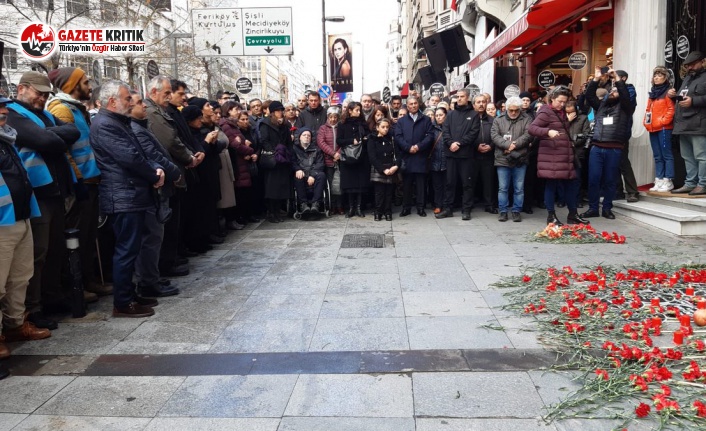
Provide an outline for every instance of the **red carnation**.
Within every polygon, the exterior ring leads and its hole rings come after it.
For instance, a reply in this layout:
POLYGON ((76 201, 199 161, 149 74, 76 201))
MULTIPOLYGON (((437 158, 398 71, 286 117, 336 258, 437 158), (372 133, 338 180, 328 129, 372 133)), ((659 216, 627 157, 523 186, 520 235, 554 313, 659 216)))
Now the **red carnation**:
POLYGON ((636 415, 641 418, 645 417, 649 414, 651 410, 650 406, 644 403, 640 403, 636 408, 635 411, 636 415))

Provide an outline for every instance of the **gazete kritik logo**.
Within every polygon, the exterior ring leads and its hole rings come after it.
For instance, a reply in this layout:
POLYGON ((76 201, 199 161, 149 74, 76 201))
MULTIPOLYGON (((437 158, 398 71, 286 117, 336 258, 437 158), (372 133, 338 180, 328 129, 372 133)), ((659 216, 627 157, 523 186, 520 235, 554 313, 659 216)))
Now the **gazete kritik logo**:
POLYGON ((62 28, 56 32, 49 24, 39 23, 29 23, 20 34, 20 44, 24 55, 30 59, 35 61, 48 59, 57 51, 64 53, 80 53, 80 55, 107 53, 113 55, 122 52, 128 53, 145 52, 145 41, 143 37, 143 30, 123 28, 111 29, 96 29, 82 28, 74 29, 62 28))
POLYGON ((52 55, 56 46, 55 39, 55 33, 51 26, 41 23, 31 23, 24 28, 20 35, 20 44, 25 55, 31 59, 36 60, 46 59, 52 55))

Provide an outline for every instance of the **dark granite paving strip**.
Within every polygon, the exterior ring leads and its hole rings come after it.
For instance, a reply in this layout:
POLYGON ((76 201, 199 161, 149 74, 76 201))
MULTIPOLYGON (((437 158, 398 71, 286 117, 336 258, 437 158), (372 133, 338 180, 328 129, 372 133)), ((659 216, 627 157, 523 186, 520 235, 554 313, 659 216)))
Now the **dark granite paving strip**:
MULTIPOLYGON (((537 349, 500 349, 444 350, 315 352, 192 354, 144 355, 101 355, 84 369, 74 374, 89 376, 188 376, 213 375, 344 374, 427 372, 508 371, 527 371, 547 368, 557 363, 557 357, 548 351, 537 349)), ((14 356, 8 364, 14 375, 42 375, 42 366, 52 361, 61 361, 63 357, 14 356)))

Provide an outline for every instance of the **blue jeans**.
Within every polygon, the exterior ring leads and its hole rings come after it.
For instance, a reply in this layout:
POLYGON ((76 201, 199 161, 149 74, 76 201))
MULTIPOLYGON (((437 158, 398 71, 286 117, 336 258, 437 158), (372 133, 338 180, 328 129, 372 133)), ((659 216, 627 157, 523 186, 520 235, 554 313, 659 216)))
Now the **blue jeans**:
POLYGON ((681 154, 685 161, 686 167, 686 173, 685 186, 692 187, 698 186, 706 187, 706 136, 702 135, 680 135, 680 148, 681 154))
POLYGON ((603 195, 603 210, 607 210, 612 209, 613 205, 612 203, 615 196, 618 178, 620 174, 619 167, 622 153, 622 149, 602 148, 594 145, 590 150, 589 163, 589 189, 588 193, 590 210, 598 211, 600 196, 603 195))
POLYGON ((517 167, 508 167, 498 166, 497 171, 499 187, 498 192, 498 207, 500 213, 507 212, 509 203, 508 200, 508 190, 512 181, 513 189, 513 199, 512 212, 521 212, 524 204, 524 179, 527 167, 525 164, 517 167))
POLYGON ((662 129, 661 131, 655 132, 650 132, 649 135, 651 146, 655 163, 655 177, 660 179, 665 178, 673 179, 675 175, 674 170, 674 161, 671 144, 672 130, 670 129, 662 129))
POLYGON ((132 280, 135 267, 135 263, 141 248, 146 211, 118 213, 111 216, 113 228, 115 236, 115 247, 113 259, 113 285, 114 307, 124 307, 129 305, 134 299, 134 291, 132 280))

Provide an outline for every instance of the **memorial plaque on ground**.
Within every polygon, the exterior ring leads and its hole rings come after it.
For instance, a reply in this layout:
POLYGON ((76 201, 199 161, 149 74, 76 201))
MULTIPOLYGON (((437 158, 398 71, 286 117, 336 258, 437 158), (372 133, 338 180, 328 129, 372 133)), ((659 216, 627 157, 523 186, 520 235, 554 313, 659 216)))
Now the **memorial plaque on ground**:
POLYGON ((569 56, 568 63, 569 68, 573 70, 581 70, 586 66, 587 62, 587 57, 585 53, 581 52, 575 52, 569 56))
POLYGON ((540 72, 538 76, 538 84, 544 88, 547 88, 555 83, 555 76, 553 72, 549 70, 545 70, 541 72, 540 72))
POLYGON ((245 77, 240 77, 236 82, 236 90, 242 94, 247 94, 251 92, 253 87, 253 83, 252 82, 249 78, 245 77))
POLYGON ((445 88, 443 84, 439 83, 435 83, 430 86, 429 90, 430 96, 434 96, 443 97, 445 92, 445 88))

